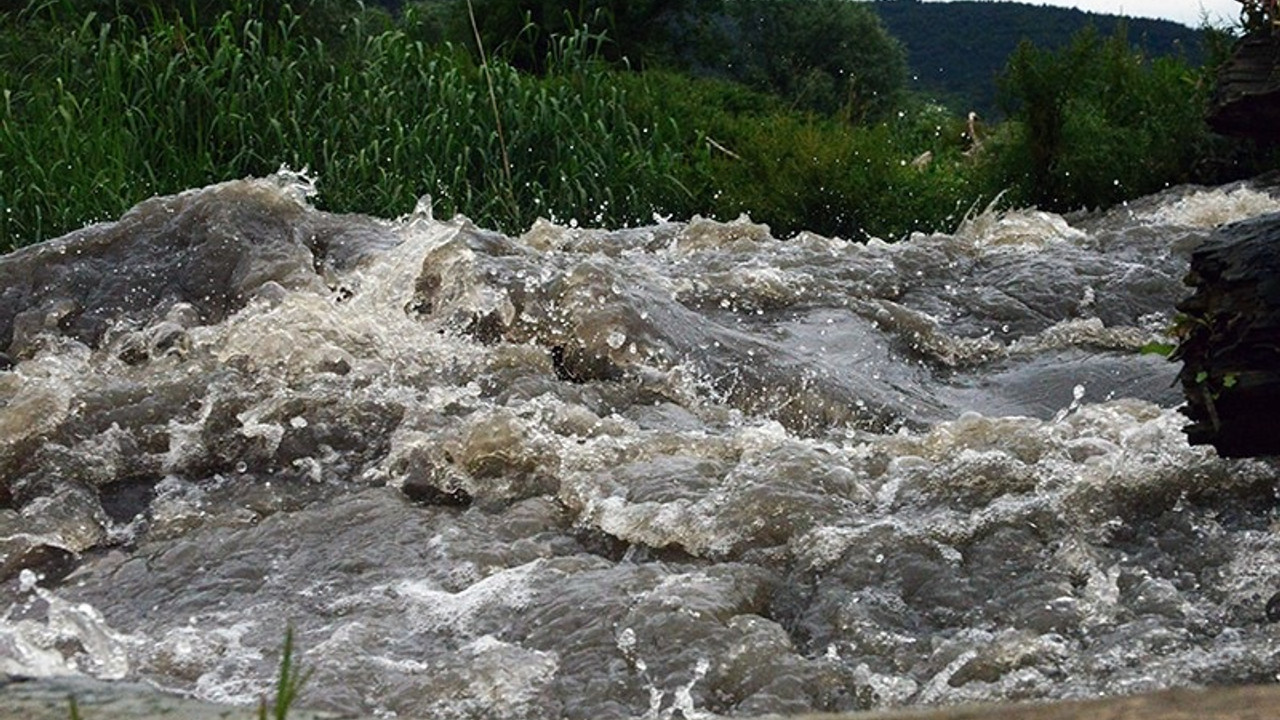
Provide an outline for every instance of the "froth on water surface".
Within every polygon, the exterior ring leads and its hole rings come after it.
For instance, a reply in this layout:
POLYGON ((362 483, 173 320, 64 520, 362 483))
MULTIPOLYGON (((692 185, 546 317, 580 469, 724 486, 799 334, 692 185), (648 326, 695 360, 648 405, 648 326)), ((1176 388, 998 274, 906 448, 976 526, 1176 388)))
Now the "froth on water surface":
POLYGON ((807 234, 781 240, 747 218, 596 231, 539 223, 518 238, 420 213, 396 220, 326 214, 309 206, 306 178, 286 173, 149 200, 120 219, 0 258, 0 507, 0 583, 11 602, 0 617, 0 667, 5 673, 141 680, 215 701, 251 704, 270 690, 284 627, 293 625, 302 663, 316 670, 305 700, 318 707, 390 717, 709 717, 1009 699, 1082 697, 1192 684, 1273 681, 1280 655, 1265 609, 1279 566, 1274 466, 1264 461, 1226 461, 1184 442, 1170 364, 1139 352, 1170 325, 1188 249, 1224 221, 1279 209, 1260 189, 1180 189, 1107 214, 1070 218, 1024 210, 973 217, 955 234, 859 244, 807 234))

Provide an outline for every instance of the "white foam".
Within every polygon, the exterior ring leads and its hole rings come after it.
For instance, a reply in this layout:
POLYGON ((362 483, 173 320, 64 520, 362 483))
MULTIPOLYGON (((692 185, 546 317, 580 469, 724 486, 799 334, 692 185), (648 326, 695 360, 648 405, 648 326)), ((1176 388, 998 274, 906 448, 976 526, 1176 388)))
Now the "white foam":
POLYGON ((37 586, 35 574, 26 574, 20 580, 22 587, 46 604, 45 620, 28 618, 16 621, 10 619, 17 606, 11 606, 0 619, 0 674, 39 677, 82 674, 102 679, 113 680, 124 678, 130 671, 129 650, 137 639, 111 629, 101 612, 89 604, 68 602, 53 592, 37 586))
POLYGON ((451 686, 449 691, 437 696, 433 701, 415 709, 424 717, 450 718, 490 717, 497 718, 521 718, 538 716, 540 708, 538 700, 549 691, 559 669, 559 656, 555 653, 528 649, 499 639, 491 635, 482 635, 465 644, 445 661, 452 667, 445 671, 446 678, 436 678, 451 686))
POLYGON ((1216 188, 1197 191, 1174 202, 1138 216, 1138 220, 1151 224, 1187 226, 1207 229, 1273 212, 1280 211, 1280 199, 1261 191, 1246 187, 1216 188))
MULTIPOLYGON (((403 580, 388 588, 406 600, 412 624, 419 629, 447 630, 464 635, 474 631, 473 622, 475 615, 482 611, 489 612, 498 607, 514 614, 526 607, 536 592, 533 583, 541 574, 545 562, 540 559, 526 564, 494 573, 458 592, 449 592, 428 581, 418 580, 403 580)), ((371 592, 379 593, 375 587, 371 592)))
POLYGON ((1000 211, 991 206, 976 216, 967 217, 956 231, 955 236, 971 242, 975 248, 1003 248, 1029 250, 1038 250, 1050 244, 1060 242, 1080 243, 1088 239, 1085 232, 1073 227, 1059 214, 1031 209, 1000 211))
POLYGON ((243 644, 243 638, 261 629, 258 622, 243 620, 233 621, 233 618, 252 616, 253 608, 246 608, 242 613, 215 614, 203 619, 208 627, 200 627, 195 633, 182 629, 167 633, 158 645, 157 652, 171 652, 170 661, 191 661, 200 674, 195 684, 194 693, 198 698, 212 702, 237 705, 250 705, 267 696, 272 689, 274 678, 259 676, 254 671, 264 657, 261 651, 243 644))

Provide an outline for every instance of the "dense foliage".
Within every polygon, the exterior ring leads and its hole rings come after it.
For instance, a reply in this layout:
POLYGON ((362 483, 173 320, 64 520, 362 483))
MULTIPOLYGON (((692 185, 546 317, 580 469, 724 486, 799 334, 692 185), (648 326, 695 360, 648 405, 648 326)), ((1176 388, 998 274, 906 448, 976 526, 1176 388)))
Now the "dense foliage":
POLYGON ((825 114, 840 113, 849 119, 881 119, 898 106, 906 79, 906 59, 900 44, 887 33, 867 4, 838 0, 727 0, 709 14, 676 25, 671 54, 682 62, 678 67, 712 77, 735 81, 786 99, 793 106, 825 114))
POLYGON ((143 198, 237 177, 307 166, 319 177, 322 207, 394 217, 412 210, 420 194, 432 194, 438 216, 462 212, 484 225, 518 233, 539 217, 611 226, 651 222, 654 215, 735 217, 744 211, 782 235, 805 230, 853 238, 953 229, 964 213, 1004 192, 1012 201, 1066 209, 1105 204, 1177 182, 1242 176, 1266 167, 1266 155, 1227 152, 1200 122, 1209 79, 1181 58, 1150 59, 1123 38, 1086 33, 1062 51, 1025 46, 1013 55, 1001 83, 1010 120, 971 136, 962 114, 901 92, 901 50, 861 4, 839 0, 790 0, 790 19, 771 35, 745 21, 755 13, 783 12, 782 0, 677 0, 630 3, 584 0, 552 22, 547 3, 539 26, 526 0, 472 0, 496 24, 496 8, 522 9, 522 26, 506 37, 476 18, 488 62, 481 61, 466 1, 439 0, 386 9, 343 0, 161 2, 157 0, 46 0, 0 14, 0 245, 9 248, 60 234, 90 221, 113 218, 143 198), (690 33, 713 33, 733 46, 719 71, 712 55, 681 54, 690 33), (648 17, 656 27, 640 41, 627 29, 648 17), (832 27, 861 27, 860 32, 825 33, 821 17, 832 27))
POLYGON ((460 45, 472 45, 473 33, 478 33, 482 41, 494 55, 523 70, 545 72, 547 59, 554 56, 558 38, 582 30, 606 34, 610 41, 600 48, 600 57, 614 64, 628 63, 637 67, 670 51, 672 25, 686 18, 701 17, 712 11, 715 0, 580 0, 570 3, 540 0, 443 0, 428 0, 411 5, 419 10, 428 9, 434 14, 440 37, 460 45))
POLYGON ((661 67, 695 75, 734 81, 783 98, 796 107, 827 113, 840 111, 854 117, 881 116, 896 105, 906 81, 906 61, 901 46, 886 31, 868 4, 843 0, 584 0, 574 3, 520 0, 430 0, 417 6, 432 8, 439 20, 439 36, 460 45, 470 44, 473 30, 494 54, 521 69, 544 73, 548 58, 554 57, 557 39, 579 30, 601 33, 609 39, 599 47, 599 56, 617 67, 640 69, 661 67))
POLYGON ((227 11, 212 25, 197 28, 179 18, 147 23, 122 14, 105 23, 91 17, 71 27, 57 17, 41 35, 49 50, 27 64, 22 82, 7 82, 0 145, 5 161, 0 180, 1 230, 11 244, 66 231, 88 220, 108 218, 145 197, 250 174, 264 175, 284 164, 310 167, 322 179, 324 203, 330 208, 394 216, 412 209, 419 194, 433 193, 438 212, 464 211, 481 221, 509 228, 530 224, 538 215, 595 222, 636 222, 687 197, 675 177, 698 147, 642 101, 632 101, 615 77, 592 66, 583 35, 564 39, 553 74, 537 79, 498 63, 484 76, 466 53, 416 42, 400 28, 383 29, 378 17, 354 14, 340 27, 349 50, 335 54, 329 45, 297 32, 298 18, 286 11, 274 24, 227 11), (500 103, 491 107, 481 90, 491 78, 500 103))
POLYGON ((1157 190, 1168 183, 1191 181, 1196 159, 1206 151, 1203 121, 1207 84, 1192 84, 1183 64, 1165 57, 1149 61, 1131 48, 1122 32, 1105 39, 1089 28, 1061 52, 1048 52, 1023 42, 1010 59, 1001 84, 1008 114, 1018 123, 1018 154, 1003 157, 1005 167, 1027 175, 1025 201, 1055 208, 1068 203, 1096 207, 1157 190))

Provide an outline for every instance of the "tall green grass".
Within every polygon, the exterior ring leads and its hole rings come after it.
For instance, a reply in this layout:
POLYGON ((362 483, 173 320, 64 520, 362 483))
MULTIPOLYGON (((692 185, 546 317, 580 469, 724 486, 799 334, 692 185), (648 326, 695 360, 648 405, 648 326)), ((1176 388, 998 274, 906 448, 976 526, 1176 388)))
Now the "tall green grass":
POLYGON ((111 218, 142 198, 234 177, 270 173, 283 164, 309 168, 320 177, 322 204, 330 209, 393 216, 410 211, 421 194, 432 193, 438 212, 464 212, 483 224, 516 231, 540 216, 585 222, 621 224, 648 220, 654 212, 681 210, 692 200, 677 176, 699 162, 691 135, 667 120, 646 116, 612 75, 592 63, 591 37, 583 33, 561 40, 548 77, 526 76, 501 63, 489 67, 500 115, 492 113, 480 68, 460 48, 425 46, 402 26, 388 28, 358 13, 345 22, 341 52, 296 31, 296 17, 285 11, 274 24, 227 11, 210 27, 193 28, 180 18, 154 18, 144 23, 122 14, 105 21, 91 15, 72 27, 36 15, 17 22, 45 23, 52 48, 45 61, 25 59, 21 39, 32 32, 9 21, 0 50, 4 87, 0 139, 0 246, 11 247, 47 238, 94 220, 111 218), (496 122, 505 127, 512 174, 505 174, 496 122))

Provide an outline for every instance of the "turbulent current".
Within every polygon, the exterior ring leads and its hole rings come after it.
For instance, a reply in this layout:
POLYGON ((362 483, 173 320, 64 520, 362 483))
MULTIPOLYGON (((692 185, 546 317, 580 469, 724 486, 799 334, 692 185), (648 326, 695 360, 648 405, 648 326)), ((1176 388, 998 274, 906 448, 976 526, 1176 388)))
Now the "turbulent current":
POLYGON ((1274 682, 1280 669, 1280 626, 1267 623, 1266 602, 1280 587, 1276 465, 1260 460, 1226 460, 1185 440, 1175 364, 1140 350, 1172 325, 1189 251, 1223 224, 1280 210, 1280 202, 1258 187, 1180 188, 1109 211, 1067 218, 1037 211, 983 212, 948 234, 862 244, 807 233, 781 240, 751 220, 670 222, 613 231, 537 224, 517 238, 430 215, 429 202, 397 221, 316 211, 306 177, 285 172, 146 200, 121 218, 0 257, 0 673, 133 680, 215 701, 248 705, 272 691, 285 628, 293 627, 298 663, 314 671, 303 696, 308 706, 389 718, 690 718, 1119 694, 1176 686, 1274 682))

